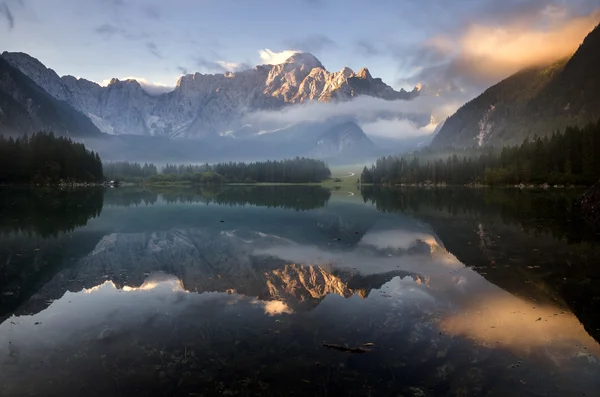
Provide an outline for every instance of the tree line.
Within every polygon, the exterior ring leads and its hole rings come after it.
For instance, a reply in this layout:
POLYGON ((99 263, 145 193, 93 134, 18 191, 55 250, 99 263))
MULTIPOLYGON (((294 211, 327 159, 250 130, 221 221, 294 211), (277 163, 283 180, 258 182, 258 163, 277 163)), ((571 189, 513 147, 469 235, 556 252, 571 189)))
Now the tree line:
POLYGON ((160 170, 153 164, 143 164, 124 162, 105 164, 105 172, 108 179, 115 180, 136 181, 145 180, 155 183, 181 182, 200 183, 298 183, 321 182, 331 176, 331 171, 324 161, 305 158, 296 158, 277 161, 262 161, 249 163, 237 162, 197 165, 179 165, 167 164, 160 170))
POLYGON ((110 181, 125 181, 138 182, 157 174, 158 172, 157 167, 153 164, 146 163, 142 165, 135 162, 123 161, 125 162, 110 162, 104 164, 104 174, 106 179, 110 181))
POLYGON ((79 182, 99 183, 104 179, 102 162, 98 154, 92 151, 87 150, 83 144, 75 142, 65 137, 58 137, 51 133, 38 133, 29 137, 13 138, 0 137, 0 184, 37 184, 48 185, 60 183, 79 182))
POLYGON ((431 153, 427 152, 428 157, 423 158, 417 154, 407 157, 394 157, 390 156, 381 158, 370 168, 365 167, 361 175, 361 182, 365 184, 389 184, 442 183, 458 185, 476 183, 492 185, 539 184, 547 183, 551 185, 564 184, 590 185, 597 181, 600 174, 600 121, 581 127, 567 127, 563 133, 555 132, 549 136, 529 138, 525 139, 521 145, 503 148, 499 151, 483 149, 468 156, 455 154, 444 159, 431 157, 431 153))

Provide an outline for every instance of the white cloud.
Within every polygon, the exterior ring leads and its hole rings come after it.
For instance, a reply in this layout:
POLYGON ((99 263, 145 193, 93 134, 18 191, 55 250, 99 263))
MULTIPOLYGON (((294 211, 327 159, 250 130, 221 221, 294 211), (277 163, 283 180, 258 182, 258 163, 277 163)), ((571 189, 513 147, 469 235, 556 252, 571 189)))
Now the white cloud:
POLYGON ((304 122, 323 122, 333 119, 350 119, 355 121, 364 129, 367 134, 395 138, 403 138, 431 134, 435 128, 437 122, 429 123, 430 115, 435 115, 436 120, 442 120, 456 111, 464 102, 460 99, 449 102, 447 98, 423 95, 409 101, 405 100, 388 101, 383 99, 365 96, 358 97, 350 101, 333 103, 310 102, 287 107, 282 110, 272 111, 259 111, 247 114, 242 122, 250 124, 262 130, 275 130, 291 125, 304 122), (420 125, 408 121, 407 118, 423 120, 420 125))
POLYGON ((270 64, 275 65, 280 64, 286 61, 287 59, 300 51, 296 50, 286 50, 279 52, 275 52, 269 49, 265 49, 259 51, 260 58, 263 64, 270 64))
POLYGON ((400 138, 408 138, 429 135, 433 133, 438 124, 436 123, 430 123, 424 126, 420 127, 408 119, 395 118, 393 119, 380 119, 372 122, 362 123, 360 126, 367 135, 374 136, 397 139, 400 138))
MULTIPOLYGON (((157 95, 168 92, 173 91, 175 87, 175 84, 169 85, 163 83, 157 82, 151 82, 144 78, 130 76, 128 77, 118 78, 122 81, 129 80, 136 80, 147 93, 151 95, 157 95)), ((111 79, 105 79, 100 82, 99 85, 106 87, 110 83, 111 79)))
POLYGON ((220 60, 215 62, 217 64, 223 68, 224 70, 234 72, 244 67, 245 65, 246 64, 236 62, 232 62, 222 61, 220 60))

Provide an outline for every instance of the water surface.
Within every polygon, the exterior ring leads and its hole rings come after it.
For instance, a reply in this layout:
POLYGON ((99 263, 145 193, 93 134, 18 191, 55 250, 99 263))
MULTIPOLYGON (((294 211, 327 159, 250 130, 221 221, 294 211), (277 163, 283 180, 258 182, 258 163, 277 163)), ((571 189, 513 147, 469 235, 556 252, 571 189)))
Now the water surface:
POLYGON ((0 191, 0 395, 13 396, 155 396, 233 395, 412 396, 571 396, 600 394, 599 246, 600 236, 580 221, 571 209, 576 191, 460 190, 333 190, 299 187, 235 187, 162 191, 124 188, 64 191, 50 190, 6 189, 0 191))

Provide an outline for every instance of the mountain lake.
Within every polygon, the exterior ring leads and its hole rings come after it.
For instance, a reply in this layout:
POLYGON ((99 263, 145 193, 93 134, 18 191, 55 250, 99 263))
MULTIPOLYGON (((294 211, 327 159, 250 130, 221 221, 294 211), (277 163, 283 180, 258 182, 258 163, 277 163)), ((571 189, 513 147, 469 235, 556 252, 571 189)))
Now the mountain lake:
POLYGON ((182 189, 90 188, 69 190, 0 188, 0 396, 399 396, 600 396, 600 235, 578 218, 572 204, 581 192, 575 189, 382 189, 369 187, 332 190, 317 186, 227 186, 182 189))

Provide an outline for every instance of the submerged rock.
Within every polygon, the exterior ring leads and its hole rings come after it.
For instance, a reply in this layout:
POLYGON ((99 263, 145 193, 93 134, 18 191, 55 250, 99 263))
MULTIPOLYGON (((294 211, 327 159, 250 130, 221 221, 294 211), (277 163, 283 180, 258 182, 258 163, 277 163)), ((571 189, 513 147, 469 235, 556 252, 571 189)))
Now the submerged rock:
POLYGON ((600 181, 595 184, 587 191, 579 197, 576 203, 579 208, 581 213, 586 220, 596 227, 600 227, 600 181))

